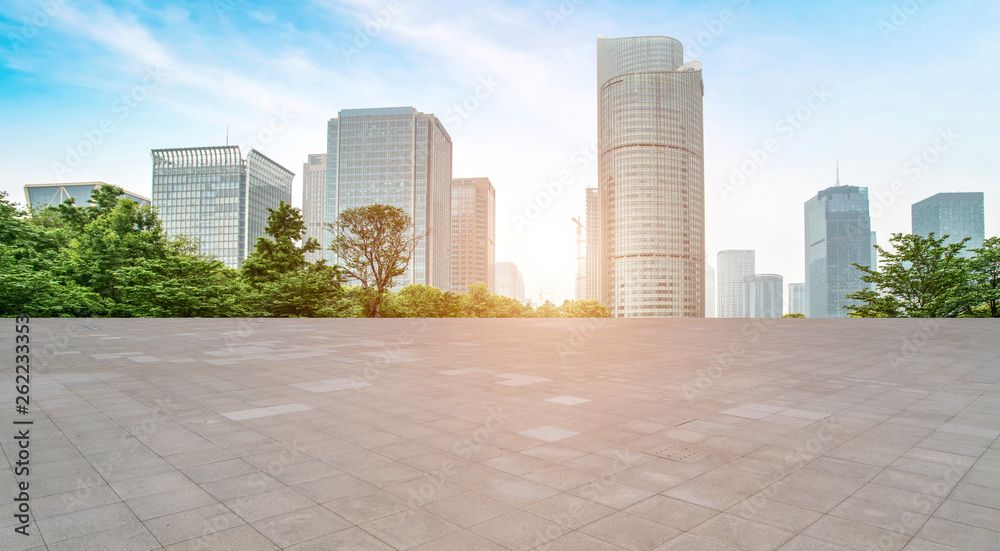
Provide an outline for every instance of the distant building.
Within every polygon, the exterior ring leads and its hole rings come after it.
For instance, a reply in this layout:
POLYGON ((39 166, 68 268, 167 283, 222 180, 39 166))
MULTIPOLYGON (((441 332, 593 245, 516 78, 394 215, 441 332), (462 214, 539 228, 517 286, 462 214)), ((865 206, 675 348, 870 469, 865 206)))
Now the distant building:
POLYGON ((744 279, 748 276, 752 276, 755 272, 755 252, 751 250, 725 250, 719 252, 717 256, 717 270, 718 298, 717 309, 719 318, 738 318, 747 317, 745 310, 745 290, 744 279))
POLYGON ((496 265, 496 294, 502 295, 512 298, 526 304, 525 295, 524 277, 514 262, 498 262, 496 265))
MULTIPOLYGON (((328 122, 326 187, 324 193, 324 223, 335 223, 342 212, 348 209, 376 204, 387 204, 403 209, 414 221, 409 237, 420 239, 405 274, 396 278, 396 285, 425 284, 434 286, 443 291, 451 291, 451 213, 452 141, 440 120, 432 114, 421 113, 411 106, 363 109, 344 109, 328 122)), ((327 249, 333 237, 332 232, 324 232, 322 244, 327 249)), ((324 251, 325 258, 335 262, 333 251, 324 251)))
POLYGON ((598 188, 586 188, 586 254, 585 259, 586 273, 585 296, 586 300, 602 300, 600 288, 600 259, 601 251, 600 242, 601 226, 599 214, 599 201, 598 188))
POLYGON ((783 311, 783 279, 781 275, 773 274, 755 274, 744 278, 745 294, 745 317, 756 318, 781 318, 783 311))
POLYGON ((802 313, 811 318, 846 317, 848 312, 844 307, 857 302, 845 297, 871 286, 860 279, 863 273, 853 266, 853 262, 863 266, 872 264, 872 235, 869 210, 868 189, 863 187, 838 185, 823 190, 804 204, 805 222, 805 275, 806 311, 802 313))
POLYGON ((478 283, 485 283, 491 292, 495 292, 495 190, 488 178, 453 179, 451 185, 451 292, 467 293, 469 286, 478 283))
POLYGON ((963 256, 969 257, 974 255, 970 249, 980 248, 985 238, 984 194, 980 192, 962 192, 958 193, 939 193, 912 205, 911 210, 912 233, 926 237, 931 231, 939 238, 944 235, 949 235, 946 244, 955 243, 966 237, 972 238, 966 243, 963 256))
MULTIPOLYGON (((302 212, 305 229, 303 242, 312 237, 322 244, 326 230, 326 222, 324 218, 324 195, 326 175, 327 155, 323 154, 309 154, 307 162, 303 166, 303 195, 302 212)), ((324 257, 323 250, 306 253, 306 261, 314 262, 324 257)))
POLYGON ((291 203, 293 173, 254 149, 250 149, 244 159, 238 146, 217 146, 153 150, 152 203, 159 209, 166 233, 173 236, 185 235, 197 238, 201 245, 201 251, 214 256, 228 266, 238 268, 253 249, 258 237, 264 237, 269 214, 268 208, 277 209, 282 201, 291 203))
POLYGON ((788 283, 788 299, 787 301, 789 305, 787 313, 803 313, 805 304, 804 283, 788 283))
POLYGON ((706 264, 705 270, 706 278, 706 283, 705 287, 706 291, 705 296, 706 300, 705 313, 705 318, 714 318, 717 316, 716 311, 716 271, 711 265, 706 264))
MULTIPOLYGON (((26 206, 29 210, 48 207, 55 207, 70 198, 74 199, 74 204, 79 207, 93 206, 89 202, 93 190, 110 184, 103 182, 76 182, 72 183, 28 184, 24 186, 26 202, 26 206)), ((125 190, 124 197, 133 200, 141 206, 150 205, 150 199, 145 197, 125 190)))
POLYGON ((652 317, 703 318, 705 303, 705 261, 703 99, 702 65, 696 61, 684 62, 682 42, 666 36, 645 36, 613 38, 597 37, 598 181, 602 234, 600 238, 602 302, 614 317, 652 317))

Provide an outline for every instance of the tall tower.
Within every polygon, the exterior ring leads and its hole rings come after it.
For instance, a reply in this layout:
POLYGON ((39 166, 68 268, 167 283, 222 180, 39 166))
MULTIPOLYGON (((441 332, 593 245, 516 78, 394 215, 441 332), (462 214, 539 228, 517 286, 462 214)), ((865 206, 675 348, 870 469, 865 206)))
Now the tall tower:
POLYGON ((713 318, 717 317, 716 308, 716 301, 717 297, 716 290, 716 271, 712 266, 706 263, 706 285, 705 289, 706 305, 705 318, 713 318))
MULTIPOLYGON (((302 213, 305 226, 304 242, 310 238, 314 238, 321 243, 327 230, 323 215, 326 166, 326 154, 310 154, 307 161, 303 166, 303 200, 302 213)), ((306 261, 314 262, 324 257, 324 251, 306 252, 306 261)))
POLYGON ((451 292, 466 293, 471 285, 484 282, 492 293, 495 289, 495 190, 488 178, 457 178, 451 181, 451 292))
POLYGON ((971 237, 963 251, 963 256, 969 257, 973 255, 971 249, 980 248, 985 238, 984 192, 954 192, 952 193, 939 193, 912 205, 911 210, 912 233, 926 237, 932 231, 937 239, 948 234, 947 244, 958 242, 967 237, 971 237))
MULTIPOLYGON (((414 220, 410 237, 420 238, 406 273, 395 280, 397 285, 422 284, 432 285, 444 291, 451 291, 451 212, 452 140, 440 121, 432 114, 421 113, 411 106, 363 109, 343 109, 328 124, 327 166, 324 199, 324 219, 326 223, 335 223, 343 210, 379 203, 400 207, 414 220)), ((322 242, 326 259, 334 260, 332 251, 327 251, 334 235, 327 231, 322 242)))
POLYGON ((838 185, 823 190, 804 203, 805 223, 805 310, 804 314, 810 318, 846 317, 848 312, 844 307, 856 303, 845 296, 872 286, 860 280, 863 272, 854 267, 853 263, 868 267, 873 264, 872 243, 873 239, 869 210, 868 189, 864 187, 838 185))
POLYGON ((258 237, 264 236, 269 214, 267 208, 277 209, 282 201, 291 203, 293 173, 254 149, 250 149, 244 159, 238 145, 152 150, 152 203, 159 209, 166 233, 170 235, 185 235, 198 238, 202 252, 210 254, 230 267, 238 268, 253 249, 258 237))
POLYGON ((705 305, 704 184, 703 138, 703 88, 701 63, 694 61, 684 64, 681 42, 670 37, 650 36, 613 39, 599 36, 597 40, 597 74, 599 160, 598 165, 601 233, 601 298, 614 317, 704 317, 705 305))
POLYGON ((755 270, 755 250, 724 250, 719 252, 717 256, 718 298, 717 308, 719 318, 736 318, 749 317, 745 310, 745 278, 754 276, 755 270))
POLYGON ((776 274, 755 274, 744 278, 745 292, 745 304, 744 309, 745 317, 756 318, 780 318, 783 313, 783 276, 776 274))

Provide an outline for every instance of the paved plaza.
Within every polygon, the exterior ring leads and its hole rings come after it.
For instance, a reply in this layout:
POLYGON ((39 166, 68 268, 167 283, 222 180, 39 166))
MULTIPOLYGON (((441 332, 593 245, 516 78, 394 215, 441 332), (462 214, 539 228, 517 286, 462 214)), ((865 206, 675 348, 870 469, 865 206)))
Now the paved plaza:
POLYGON ((29 414, 15 413, 13 319, 0 334, 0 441, 7 463, 0 470, 0 548, 4 550, 336 550, 585 551, 636 550, 931 551, 1000 549, 1000 326, 994 320, 376 320, 352 319, 318 320, 37 320, 31 320, 32 371, 29 414), (29 481, 29 537, 15 532, 20 481, 29 481), (21 440, 13 438, 23 426, 30 426, 30 475, 14 476, 21 440))

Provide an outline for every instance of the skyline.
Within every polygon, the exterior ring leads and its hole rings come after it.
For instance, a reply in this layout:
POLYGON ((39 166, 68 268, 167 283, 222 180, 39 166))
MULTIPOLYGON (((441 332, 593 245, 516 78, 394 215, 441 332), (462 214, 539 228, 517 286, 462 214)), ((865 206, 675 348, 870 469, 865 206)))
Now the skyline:
MULTIPOLYGON (((21 203, 25 184, 100 180, 148 196, 151 188, 150 149, 217 145, 249 143, 255 134, 261 152, 293 171, 324 148, 326 121, 343 109, 409 105, 440 118, 454 140, 454 178, 489 176, 497 195, 497 261, 513 261, 526 276, 526 295, 555 290, 554 302, 573 297, 577 232, 571 217, 585 215, 585 188, 597 186, 596 162, 588 160, 596 137, 596 36, 672 35, 685 44, 685 62, 696 60, 705 66, 706 259, 725 249, 757 250, 757 272, 782 274, 788 283, 804 281, 802 204, 834 181, 835 158, 840 158, 842 184, 869 187, 873 227, 884 247, 891 233, 910 231, 910 205, 942 191, 984 191, 987 236, 1000 234, 997 184, 987 148, 999 116, 992 107, 1000 79, 995 72, 1000 44, 986 23, 999 8, 966 2, 922 4, 899 25, 893 25, 893 2, 873 6, 856 2, 799 6, 790 3, 720 2, 707 7, 680 2, 653 5, 570 2, 487 3, 452 13, 452 3, 376 2, 317 3, 274 12, 250 2, 221 1, 206 5, 181 4, 158 10, 135 4, 98 3, 90 9, 55 1, 58 11, 50 17, 41 5, 0 6, 1 103, 11 129, 2 137, 7 169, 2 189, 21 203), (564 171, 573 180, 532 220, 524 201, 545 194, 564 171), (763 159, 763 165, 740 186, 720 189, 719 184, 751 170, 763 159), (88 155, 79 147, 84 139, 99 142, 88 155), (918 153, 937 160, 921 164, 912 159, 918 153), (529 222, 519 227, 513 215, 523 215, 529 222), (78 148, 76 166, 66 148, 78 148)), ((302 174, 295 174, 292 204, 301 208, 302 174)))

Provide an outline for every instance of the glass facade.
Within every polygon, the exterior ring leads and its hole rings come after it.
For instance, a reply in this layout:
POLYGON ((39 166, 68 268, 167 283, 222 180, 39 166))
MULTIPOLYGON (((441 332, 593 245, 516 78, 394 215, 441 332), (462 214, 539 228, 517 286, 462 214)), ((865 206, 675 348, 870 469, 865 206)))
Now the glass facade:
POLYGON ((872 262, 872 235, 869 210, 868 188, 853 186, 835 186, 821 191, 804 205, 805 217, 805 313, 807 317, 816 318, 847 317, 847 310, 843 307, 856 303, 845 296, 872 286, 860 280, 863 273, 851 264, 870 266, 872 262))
POLYGON ((982 246, 985 236, 984 196, 983 192, 961 192, 957 193, 940 193, 911 205, 912 233, 925 236, 932 232, 939 238, 944 235, 950 235, 945 243, 955 243, 966 237, 971 237, 963 251, 963 256, 969 257, 973 255, 971 250, 982 246))
POLYGON ((496 293, 519 301, 525 304, 525 291, 523 275, 518 268, 513 262, 500 262, 496 264, 496 293))
MULTIPOLYGON (((325 223, 335 223, 343 210, 377 203, 391 205, 404 209, 414 221, 411 235, 421 237, 406 273, 397 279, 397 286, 416 283, 432 285, 444 291, 451 290, 451 201, 452 141, 440 121, 432 114, 424 114, 411 107, 340 110, 339 117, 329 120, 328 127, 326 185, 323 197, 325 223)), ((335 263, 333 252, 327 250, 334 235, 324 230, 322 242, 325 257, 335 263)))
MULTIPOLYGON (((325 222, 323 216, 326 167, 326 154, 310 154, 307 161, 303 166, 303 203, 302 211, 305 230, 303 242, 311 238, 321 242, 326 231, 325 222)), ((324 256, 322 250, 305 254, 308 262, 315 262, 324 256)))
POLYGON ((789 306, 788 313, 800 313, 804 314, 805 300, 804 287, 805 283, 788 283, 788 301, 789 306))
POLYGON ((783 276, 775 274, 756 274, 744 278, 745 295, 745 305, 744 310, 747 318, 781 318, 783 311, 783 276))
MULTIPOLYGON (((79 207, 89 206, 92 190, 109 184, 102 182, 79 182, 77 183, 29 184, 24 186, 26 205, 29 209, 57 206, 70 198, 74 199, 74 204, 79 207)), ((141 206, 150 205, 150 199, 125 190, 124 197, 133 200, 141 206)))
POLYGON ((495 291, 495 191, 488 178, 473 178, 469 179, 453 179, 451 186, 451 292, 467 293, 468 287, 476 283, 486 283, 491 292, 495 291))
POLYGON ((717 317, 716 308, 716 270, 710 265, 706 263, 706 285, 705 290, 706 305, 705 318, 713 318, 717 317))
POLYGON ((586 188, 586 254, 585 259, 586 273, 585 296, 586 300, 601 300, 600 287, 600 242, 601 226, 599 214, 600 198, 597 188, 586 188))
POLYGON ((263 237, 268 217, 267 208, 277 209, 281 201, 291 203, 291 188, 294 174, 253 149, 249 150, 245 161, 238 146, 207 147, 152 150, 153 170, 152 192, 154 205, 158 208, 166 233, 172 236, 184 235, 196 238, 203 253, 210 254, 230 267, 238 268, 254 246, 258 237, 263 237))
POLYGON ((745 308, 745 278, 755 274, 755 250, 724 250, 717 253, 717 263, 718 299, 717 306, 719 318, 737 318, 748 317, 745 308))
POLYGON ((683 63, 682 43, 672 38, 651 36, 612 39, 601 37, 597 39, 599 176, 598 190, 601 225, 601 299, 615 317, 704 317, 705 303, 703 113, 703 88, 701 66, 698 62, 683 63))

